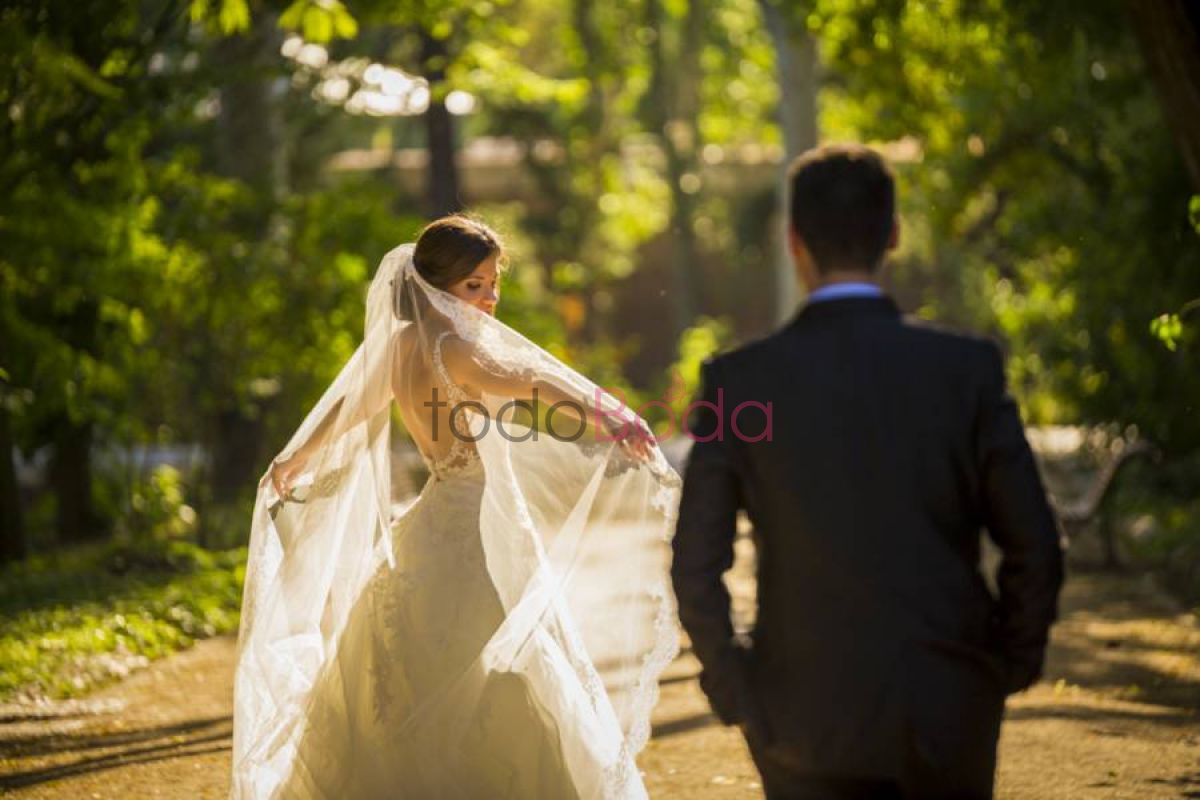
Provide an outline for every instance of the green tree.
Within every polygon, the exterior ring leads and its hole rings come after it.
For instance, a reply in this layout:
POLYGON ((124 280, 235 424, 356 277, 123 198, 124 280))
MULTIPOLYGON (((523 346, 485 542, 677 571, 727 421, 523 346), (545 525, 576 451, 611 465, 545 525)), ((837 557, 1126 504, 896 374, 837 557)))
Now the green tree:
MULTIPOLYGON (((178 31, 182 8, 174 2, 149 11, 126 3, 100 2, 17 5, 0 14, 6 80, 0 88, 8 112, 0 122, 0 221, 6 245, 0 261, 0 339, 6 342, 2 367, 8 375, 3 399, 13 440, 28 451, 41 444, 52 444, 50 476, 56 498, 58 538, 63 541, 94 537, 107 528, 94 504, 91 451, 98 425, 114 424, 126 395, 127 384, 116 365, 131 360, 120 344, 138 336, 140 316, 118 298, 134 275, 127 245, 142 223, 137 200, 147 174, 138 156, 154 132, 148 111, 163 101, 166 87, 149 74, 153 52, 178 31)), ((24 540, 19 526, 5 531, 5 537, 24 540)))
POLYGON ((990 2, 966 4, 906 3, 865 10, 841 1, 828 0, 808 17, 809 28, 818 34, 831 73, 823 96, 824 122, 834 135, 903 142, 914 160, 901 164, 906 247, 894 279, 902 291, 918 297, 924 313, 993 330, 1009 341, 1011 378, 1034 419, 1132 423, 1173 453, 1200 448, 1200 418, 1184 399, 1200 392, 1195 349, 1164 350, 1147 331, 1146 321, 1200 293, 1200 257, 1182 212, 1191 190, 1121 4, 1058 5, 990 2))
POLYGON ((312 115, 291 113, 315 105, 306 86, 297 87, 279 50, 278 9, 228 0, 220 5, 169 3, 153 9, 115 1, 20 7, 0 14, 6 80, 2 87, 9 112, 0 123, 0 222, 6 246, 0 258, 1 423, 4 555, 19 558, 31 537, 10 498, 16 497, 9 440, 28 453, 49 445, 59 542, 104 534, 92 456, 97 448, 154 442, 201 441, 213 467, 192 489, 219 505, 247 495, 267 453, 349 354, 361 323, 361 293, 370 267, 385 250, 414 232, 413 218, 393 213, 391 194, 372 183, 351 187, 312 184, 310 162, 288 160, 301 136, 312 160, 312 115))

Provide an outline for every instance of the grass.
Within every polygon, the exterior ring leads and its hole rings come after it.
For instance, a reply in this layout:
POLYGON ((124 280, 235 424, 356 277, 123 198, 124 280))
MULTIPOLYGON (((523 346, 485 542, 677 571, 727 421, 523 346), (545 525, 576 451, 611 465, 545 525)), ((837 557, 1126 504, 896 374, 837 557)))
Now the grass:
POLYGON ((87 546, 9 564, 0 569, 0 702, 25 699, 73 697, 157 658, 190 646, 197 639, 237 631, 246 556, 245 548, 211 552, 185 541, 155 541, 134 545, 113 543, 87 546))

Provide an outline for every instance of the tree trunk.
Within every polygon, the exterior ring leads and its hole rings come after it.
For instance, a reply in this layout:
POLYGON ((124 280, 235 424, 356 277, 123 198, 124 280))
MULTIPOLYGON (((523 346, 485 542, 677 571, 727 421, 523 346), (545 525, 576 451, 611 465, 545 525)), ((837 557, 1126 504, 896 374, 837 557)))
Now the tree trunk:
POLYGON ((26 535, 21 507, 19 488, 17 483, 14 456, 15 452, 8 409, 4 404, 4 395, 0 391, 0 563, 24 558, 28 554, 26 535))
POLYGON ((1139 39, 1142 52, 1159 94, 1164 116, 1174 135, 1178 148, 1195 190, 1200 193, 1200 12, 1194 3, 1187 3, 1183 0, 1150 0, 1143 2, 1127 1, 1128 14, 1139 39))
POLYGON ((56 531, 59 544, 89 541, 101 538, 108 533, 94 506, 91 462, 92 426, 90 422, 78 423, 69 420, 64 416, 54 432, 54 449, 49 469, 51 487, 56 499, 56 531))
POLYGON ((779 199, 776 249, 776 321, 783 321, 793 313, 800 297, 800 292, 787 244, 787 231, 790 224, 789 217, 790 189, 787 178, 787 170, 792 160, 804 151, 816 146, 818 141, 817 101, 818 75, 817 45, 815 39, 794 21, 803 18, 805 8, 789 10, 787 14, 769 0, 760 0, 765 22, 775 47, 777 76, 780 88, 779 121, 783 134, 785 150, 781 164, 777 193, 779 199))
MULTIPOLYGON (((58 542, 65 543, 98 539, 107 535, 108 527, 95 508, 93 492, 92 446, 94 429, 92 419, 72 420, 65 406, 48 413, 44 436, 52 443, 53 451, 49 467, 51 487, 56 497, 56 530, 58 542)), ((89 355, 98 358, 102 352, 98 298, 86 298, 56 320, 57 334, 62 342, 71 348, 76 359, 89 355)))
POLYGON ((274 96, 274 80, 280 77, 279 50, 281 39, 276 15, 264 11, 256 14, 251 28, 243 35, 222 37, 215 46, 217 62, 224 76, 220 92, 220 111, 217 122, 218 144, 217 162, 220 173, 246 183, 261 198, 273 202, 282 198, 286 185, 286 160, 282 111, 274 96))
POLYGON ((258 475, 257 470, 264 465, 259 462, 263 441, 263 428, 260 419, 249 417, 237 409, 227 409, 217 413, 214 442, 211 449, 210 478, 213 499, 219 503, 232 502, 250 486, 254 485, 258 475))
POLYGON ((428 213, 433 219, 460 211, 463 207, 459 191, 459 180, 455 158, 455 123, 445 104, 445 75, 449 56, 445 40, 434 38, 423 26, 420 31, 422 68, 429 85, 430 99, 424 118, 427 136, 429 179, 427 194, 428 213))
POLYGON ((652 117, 666 161, 668 181, 672 198, 670 230, 672 235, 672 310, 674 335, 678 338, 695 319, 698 306, 697 272, 699 265, 699 251, 693 226, 699 177, 696 160, 699 144, 699 83, 701 79, 699 57, 703 42, 703 0, 689 0, 679 40, 679 52, 672 55, 667 52, 662 29, 662 9, 658 0, 652 0, 648 6, 650 27, 659 32, 654 41, 652 52, 652 117))
MULTIPOLYGON (((586 139, 578 143, 583 146, 574 152, 568 146, 567 161, 571 170, 577 170, 583 186, 592 187, 592 192, 575 186, 566 190, 579 211, 567 229, 568 235, 556 237, 561 245, 566 242, 567 251, 555 254, 548 263, 560 260, 569 261, 581 258, 580 243, 586 241, 598 225, 602 216, 597 204, 599 188, 603 183, 603 164, 607 155, 620 152, 619 136, 615 136, 604 90, 605 72, 604 65, 613 63, 613 56, 596 19, 596 2, 592 0, 575 0, 571 4, 572 23, 584 56, 581 66, 582 76, 587 80, 587 99, 574 124, 589 132, 586 139)), ((597 342, 604 337, 604 312, 594 303, 600 291, 608 282, 602 271, 596 270, 583 286, 576 286, 569 302, 576 309, 575 320, 567 329, 568 343, 572 345, 597 342)))
MULTIPOLYGON (((221 89, 221 105, 218 120, 218 167, 221 174, 235 179, 253 189, 257 202, 257 212, 241 229, 252 248, 266 248, 267 258, 279 250, 286 233, 285 221, 277 209, 287 190, 287 160, 282 109, 274 85, 282 76, 279 52, 281 37, 276 14, 264 11, 255 14, 251 29, 243 36, 224 37, 216 44, 216 55, 225 76, 221 89)), ((213 331, 214 340, 206 359, 212 371, 210 383, 218 403, 206 428, 215 433, 208 445, 209 476, 206 499, 217 505, 229 504, 255 482, 261 462, 262 420, 259 415, 247 414, 237 401, 236 393, 219 368, 224 358, 220 332, 213 331)))

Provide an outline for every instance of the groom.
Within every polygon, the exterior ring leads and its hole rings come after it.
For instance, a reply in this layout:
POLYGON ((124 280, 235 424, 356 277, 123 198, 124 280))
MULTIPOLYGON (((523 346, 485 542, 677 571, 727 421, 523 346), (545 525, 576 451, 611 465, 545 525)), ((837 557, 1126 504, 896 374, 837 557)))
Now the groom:
POLYGON ((673 578, 681 619, 703 668, 700 684, 723 723, 741 725, 769 798, 990 798, 1004 696, 1025 689, 1038 678, 1062 580, 1062 555, 1055 525, 1014 403, 1006 390, 1001 352, 986 339, 951 334, 902 318, 895 304, 876 286, 881 262, 897 240, 893 176, 881 156, 860 145, 809 150, 792 166, 789 245, 799 278, 809 289, 808 302, 775 334, 705 363, 700 398, 688 424, 695 442, 688 461, 674 544, 673 578), (744 509, 753 527, 757 556, 757 621, 748 637, 734 633, 722 574, 732 564, 736 514, 744 509), (1003 552, 996 600, 987 589, 979 568, 981 527, 1003 552))

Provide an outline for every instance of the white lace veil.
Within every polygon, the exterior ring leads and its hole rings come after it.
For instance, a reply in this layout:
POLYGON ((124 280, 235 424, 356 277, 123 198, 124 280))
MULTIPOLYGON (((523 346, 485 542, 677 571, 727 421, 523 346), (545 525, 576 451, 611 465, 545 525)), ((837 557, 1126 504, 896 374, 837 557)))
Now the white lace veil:
MULTIPOLYGON (((588 430, 572 440, 581 427, 565 413, 552 421, 556 436, 546 431, 544 411, 512 402, 531 383, 611 412, 611 419, 637 420, 619 401, 507 326, 421 279, 412 262, 413 245, 406 243, 385 255, 367 293, 365 339, 297 430, 279 457, 301 452, 307 455, 296 498, 282 503, 266 476, 259 486, 249 544, 235 683, 232 797, 274 797, 292 766, 312 708, 313 688, 335 654, 349 614, 377 570, 406 570, 402 548, 392 546, 416 500, 406 488, 414 442, 451 472, 465 445, 447 435, 431 436, 428 403, 433 350, 449 341, 473 364, 495 378, 461 417, 472 433, 484 473, 479 529, 488 574, 504 607, 504 621, 461 676, 448 676, 444 692, 478 692, 479 678, 493 672, 519 673, 558 725, 565 761, 583 798, 642 794, 634 757, 647 740, 659 674, 677 651, 674 601, 667 583, 667 540, 673 527, 679 480, 657 447, 643 460, 588 430), (570 677, 549 670, 538 654, 553 653, 570 677), (392 399, 400 411, 401 425, 392 424, 392 399)), ((418 728, 440 699, 429 696, 404 725, 418 728)))

